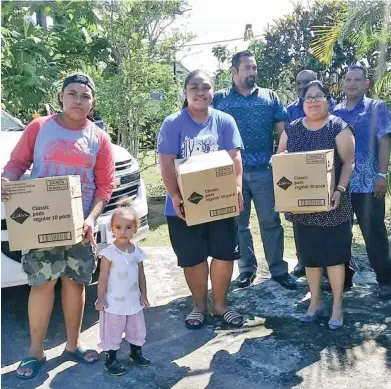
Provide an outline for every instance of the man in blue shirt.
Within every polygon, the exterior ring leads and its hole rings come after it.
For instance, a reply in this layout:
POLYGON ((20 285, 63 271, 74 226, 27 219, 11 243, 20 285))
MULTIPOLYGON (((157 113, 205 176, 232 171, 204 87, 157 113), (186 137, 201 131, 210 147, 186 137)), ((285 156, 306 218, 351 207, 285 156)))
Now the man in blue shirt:
POLYGON ((305 117, 303 106, 303 96, 302 94, 305 87, 312 81, 316 80, 317 76, 314 71, 305 69, 299 72, 296 77, 296 89, 298 97, 294 102, 287 106, 288 117, 288 121, 291 122, 295 120, 300 118, 305 117))
POLYGON ((340 117, 354 128, 356 141, 355 160, 355 169, 351 178, 350 187, 352 206, 364 238, 369 261, 376 274, 378 285, 378 296, 382 298, 391 298, 391 264, 386 227, 384 222, 385 216, 385 196, 387 188, 387 176, 390 160, 391 115, 384 102, 366 97, 365 93, 369 85, 367 70, 361 66, 356 65, 349 68, 344 78, 343 89, 346 99, 336 106, 333 113, 340 117))
POLYGON ((274 198, 272 174, 270 166, 270 161, 273 151, 274 129, 280 134, 284 129, 284 122, 288 116, 282 103, 274 91, 258 87, 255 82, 257 73, 257 65, 253 54, 248 51, 244 51, 233 55, 231 71, 233 76, 233 84, 230 88, 215 93, 213 104, 215 108, 228 113, 233 116, 237 123, 244 145, 244 149, 242 153, 243 169, 243 188, 244 210, 238 218, 241 258, 239 262, 240 275, 237 280, 238 287, 248 287, 255 279, 257 264, 249 224, 251 209, 251 200, 253 201, 256 209, 266 258, 273 279, 287 289, 297 289, 296 281, 288 273, 287 263, 283 260, 284 240, 284 234, 279 215, 274 210, 274 198))

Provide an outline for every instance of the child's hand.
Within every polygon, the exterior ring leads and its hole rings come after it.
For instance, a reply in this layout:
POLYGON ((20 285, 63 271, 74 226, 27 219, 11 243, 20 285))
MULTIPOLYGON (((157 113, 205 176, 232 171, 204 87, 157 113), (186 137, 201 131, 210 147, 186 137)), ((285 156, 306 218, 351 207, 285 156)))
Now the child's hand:
POLYGON ((103 301, 104 300, 98 299, 95 304, 95 306, 96 310, 100 311, 104 311, 105 308, 107 308, 107 304, 103 301))
POLYGON ((146 295, 141 294, 140 297, 140 304, 145 308, 151 307, 150 306, 150 305, 148 301, 148 299, 146 295))

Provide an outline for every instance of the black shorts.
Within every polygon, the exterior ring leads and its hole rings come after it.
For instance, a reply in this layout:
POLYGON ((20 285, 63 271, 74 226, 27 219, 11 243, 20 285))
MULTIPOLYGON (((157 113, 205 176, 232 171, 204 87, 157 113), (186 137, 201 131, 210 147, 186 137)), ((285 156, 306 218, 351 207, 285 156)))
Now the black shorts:
POLYGON ((294 223, 296 243, 298 255, 302 264, 306 267, 325 267, 349 263, 351 255, 352 237, 351 222, 348 221, 333 227, 320 227, 305 225, 294 223))
POLYGON ((232 261, 240 258, 237 224, 235 218, 230 218, 201 224, 192 226, 188 226, 183 220, 175 216, 168 216, 167 219, 170 239, 174 251, 178 259, 178 266, 183 267, 192 267, 205 261, 210 257, 221 260, 232 261))

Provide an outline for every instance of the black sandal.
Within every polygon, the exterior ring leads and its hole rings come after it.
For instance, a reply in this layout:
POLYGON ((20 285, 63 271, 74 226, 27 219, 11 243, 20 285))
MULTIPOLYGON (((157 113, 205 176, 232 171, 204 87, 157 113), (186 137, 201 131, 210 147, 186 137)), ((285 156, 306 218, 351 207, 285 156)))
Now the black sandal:
POLYGON ((234 328, 238 328, 242 327, 244 323, 243 316, 237 312, 229 309, 222 315, 214 315, 215 318, 222 320, 224 324, 234 328), (235 321, 239 319, 239 320, 240 321, 236 322, 235 321))
POLYGON ((97 351, 92 349, 84 350, 79 347, 73 352, 69 351, 70 350, 65 350, 63 354, 66 358, 72 360, 76 362, 80 362, 86 364, 93 364, 99 361, 99 355, 97 351), (97 357, 90 361, 86 358, 89 353, 95 353, 97 357))
POLYGON ((205 319, 205 315, 201 312, 195 312, 193 311, 187 316, 185 320, 185 324, 188 329, 199 329, 203 326, 205 319), (192 324, 191 325, 190 321, 194 321, 197 322, 192 324), (198 321, 198 324, 195 324, 197 323, 198 321))
POLYGON ((25 357, 20 363, 18 367, 18 369, 22 367, 26 368, 31 369, 32 373, 29 375, 20 374, 16 371, 16 377, 20 379, 26 380, 34 378, 39 372, 42 366, 46 361, 46 357, 43 357, 43 358, 39 360, 38 358, 34 357, 25 357))

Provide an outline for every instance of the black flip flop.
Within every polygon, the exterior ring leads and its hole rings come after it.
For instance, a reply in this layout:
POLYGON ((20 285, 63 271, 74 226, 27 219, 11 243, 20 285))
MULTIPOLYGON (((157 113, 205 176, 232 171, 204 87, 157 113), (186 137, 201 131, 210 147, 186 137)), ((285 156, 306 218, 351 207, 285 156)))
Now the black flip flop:
POLYGON ((196 312, 192 311, 189 315, 188 314, 185 320, 185 324, 188 329, 193 329, 193 330, 202 328, 203 325, 205 321, 205 315, 201 312, 196 312), (200 323, 198 324, 191 324, 190 321, 197 321, 200 323))
POLYGON ((46 357, 43 357, 40 361, 38 358, 34 357, 25 357, 20 363, 18 367, 18 368, 23 367, 28 368, 32 370, 32 374, 25 376, 27 375, 18 374, 16 371, 16 377, 23 380, 26 380, 34 378, 39 372, 42 366, 46 361, 46 357))
POLYGON ((67 359, 72 360, 76 362, 80 362, 86 364, 93 364, 99 361, 99 355, 97 351, 92 349, 84 350, 80 349, 82 348, 78 348, 73 352, 66 350, 64 351, 63 356, 67 359), (89 353, 93 353, 91 352, 95 352, 97 356, 97 358, 92 360, 92 361, 87 360, 86 357, 89 353))
POLYGON ((217 319, 222 320, 225 325, 235 328, 240 328, 242 327, 244 323, 243 316, 237 312, 233 310, 228 310, 222 315, 218 315, 214 314, 213 316, 217 319), (241 319, 240 320, 237 324, 233 322, 237 319, 241 319))

